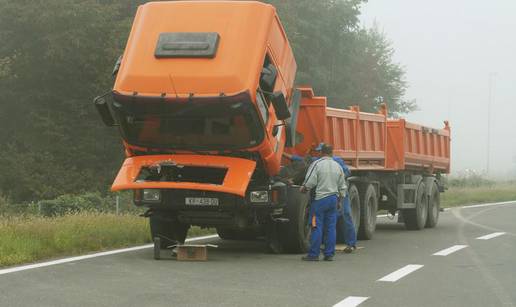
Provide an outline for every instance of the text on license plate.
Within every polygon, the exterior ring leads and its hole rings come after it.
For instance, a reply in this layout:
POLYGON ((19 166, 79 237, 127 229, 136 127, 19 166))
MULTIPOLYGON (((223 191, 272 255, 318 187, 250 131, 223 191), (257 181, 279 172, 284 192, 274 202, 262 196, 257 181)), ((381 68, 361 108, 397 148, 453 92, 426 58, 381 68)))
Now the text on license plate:
POLYGON ((217 198, 208 198, 190 197, 186 197, 185 200, 186 205, 201 206, 218 206, 219 204, 219 199, 217 198))

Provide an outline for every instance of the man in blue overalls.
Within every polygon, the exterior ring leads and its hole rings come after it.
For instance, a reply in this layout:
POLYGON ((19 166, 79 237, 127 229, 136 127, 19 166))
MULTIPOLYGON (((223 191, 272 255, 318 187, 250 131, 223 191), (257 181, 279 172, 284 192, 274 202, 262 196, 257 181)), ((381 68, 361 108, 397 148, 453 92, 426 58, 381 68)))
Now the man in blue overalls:
POLYGON ((310 244, 310 248, 307 256, 303 257, 302 260, 309 261, 319 261, 320 248, 324 232, 325 241, 324 260, 332 262, 335 251, 336 237, 337 205, 341 199, 345 197, 347 188, 345 179, 345 175, 339 164, 332 159, 333 148, 330 145, 321 145, 321 152, 323 157, 312 163, 308 169, 304 182, 300 189, 301 192, 306 192, 315 188, 315 196, 311 206, 310 212, 312 225, 312 230, 310 244))
MULTIPOLYGON (((356 233, 351 214, 351 209, 350 204, 349 193, 346 193, 346 197, 342 201, 341 207, 338 211, 336 228, 337 236, 336 243, 343 243, 347 246, 344 250, 345 253, 352 253, 356 248, 356 244, 357 240, 356 233)), ((339 164, 347 178, 352 174, 342 158, 336 156, 332 156, 333 160, 339 164)), ((301 161, 305 160, 301 157, 296 155, 287 155, 285 156, 293 161, 301 161)), ((322 149, 325 144, 321 142, 314 150, 320 155, 322 149)), ((313 157, 309 160, 313 161, 317 161, 320 157, 313 157)), ((313 202, 313 196, 312 199, 313 202)))
MULTIPOLYGON (((342 202, 342 208, 338 211, 337 230, 337 243, 345 243, 346 247, 344 250, 345 253, 350 253, 356 249, 356 233, 351 214, 351 211, 349 194, 348 192, 342 202)), ((333 158, 341 167, 346 177, 348 177, 352 174, 342 158, 333 156, 333 158)))

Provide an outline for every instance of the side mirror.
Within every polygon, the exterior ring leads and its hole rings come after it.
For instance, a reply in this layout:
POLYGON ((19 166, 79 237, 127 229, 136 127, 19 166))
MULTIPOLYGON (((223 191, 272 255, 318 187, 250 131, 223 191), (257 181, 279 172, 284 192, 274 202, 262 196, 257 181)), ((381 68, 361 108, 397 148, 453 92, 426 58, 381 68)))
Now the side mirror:
POLYGON ((278 120, 285 120, 291 117, 291 114, 288 107, 285 97, 282 92, 276 92, 272 94, 271 99, 275 111, 276 117, 277 115, 278 120))
POLYGON ((278 73, 276 68, 271 64, 270 64, 265 67, 262 70, 260 78, 260 87, 263 91, 267 92, 271 92, 274 90, 274 86, 276 82, 277 76, 278 73))
POLYGON ((106 96, 111 94, 111 93, 100 96, 99 96, 94 99, 94 104, 98 112, 99 113, 104 124, 109 127, 115 126, 115 121, 112 115, 107 101, 106 96))

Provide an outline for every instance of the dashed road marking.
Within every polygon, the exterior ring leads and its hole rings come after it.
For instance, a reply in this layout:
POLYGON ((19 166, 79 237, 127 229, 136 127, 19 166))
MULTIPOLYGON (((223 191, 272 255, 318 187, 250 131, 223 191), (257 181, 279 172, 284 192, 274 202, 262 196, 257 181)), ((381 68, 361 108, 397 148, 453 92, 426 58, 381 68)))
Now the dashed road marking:
POLYGON ((447 256, 453 253, 468 247, 467 245, 456 245, 451 247, 440 251, 433 254, 435 256, 447 256))
POLYGON ((395 282, 413 272, 423 267, 423 265, 418 265, 412 264, 404 267, 392 273, 385 276, 378 280, 379 281, 391 282, 395 282))
POLYGON ((349 296, 349 297, 334 305, 332 306, 335 307, 354 307, 359 305, 368 299, 369 299, 369 297, 365 297, 349 296))
POLYGON ((477 238, 475 239, 482 240, 487 240, 501 236, 507 234, 504 232, 496 232, 491 234, 485 235, 477 238))
MULTIPOLYGON (((110 251, 81 256, 72 257, 45 262, 27 265, 9 268, 0 270, 0 275, 33 269, 50 266, 67 263, 83 260, 105 256, 112 255, 145 249, 153 247, 153 244, 144 245, 130 248, 121 249, 110 251)), ((187 239, 186 242, 191 242, 203 240, 208 239, 217 238, 217 235, 210 235, 208 236, 198 237, 187 239)))

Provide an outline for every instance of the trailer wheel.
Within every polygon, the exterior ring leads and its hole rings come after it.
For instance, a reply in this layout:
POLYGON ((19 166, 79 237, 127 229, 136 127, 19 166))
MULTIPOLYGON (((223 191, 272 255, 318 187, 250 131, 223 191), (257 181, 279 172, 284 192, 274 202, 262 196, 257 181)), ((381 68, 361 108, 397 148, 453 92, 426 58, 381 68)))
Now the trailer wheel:
POLYGON ((375 187, 371 184, 364 184, 359 191, 360 207, 360 220, 357 237, 361 240, 368 240, 372 239, 374 232, 376 228, 376 215, 378 207, 378 200, 375 187))
POLYGON ((279 231, 278 235, 280 243, 284 248, 285 251, 291 253, 303 253, 307 252, 309 248, 311 231, 310 218, 309 193, 300 193, 298 186, 292 186, 288 188, 287 213, 288 223, 276 225, 279 231))
POLYGON ((429 197, 428 204, 428 216, 427 218, 425 227, 428 228, 434 228, 437 224, 439 218, 440 210, 440 194, 439 189, 435 181, 432 185, 432 191, 429 197))
POLYGON ((349 194, 349 198, 351 210, 351 215, 354 227, 355 227, 355 233, 358 233, 359 228, 360 224, 360 199, 359 192, 355 184, 351 184, 348 192, 349 194))
POLYGON ((151 215, 149 219, 151 236, 153 238, 160 238, 160 248, 166 248, 172 245, 178 244, 178 243, 182 244, 185 242, 188 230, 190 226, 183 224, 179 222, 175 219, 160 214, 156 214, 151 215))
POLYGON ((420 230, 424 228, 427 220, 428 212, 428 198, 426 194, 426 189, 425 185, 422 181, 418 187, 416 194, 416 208, 412 209, 404 209, 403 212, 404 223, 406 228, 410 230, 420 230))

